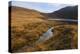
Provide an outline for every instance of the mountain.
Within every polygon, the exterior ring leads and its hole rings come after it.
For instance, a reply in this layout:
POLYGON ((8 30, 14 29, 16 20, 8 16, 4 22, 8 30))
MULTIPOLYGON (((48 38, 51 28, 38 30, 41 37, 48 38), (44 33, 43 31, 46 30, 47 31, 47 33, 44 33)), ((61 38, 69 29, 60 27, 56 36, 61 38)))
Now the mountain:
POLYGON ((14 14, 19 17, 21 15, 22 17, 22 14, 25 15, 23 18, 27 17, 28 18, 34 18, 43 17, 43 15, 41 15, 39 11, 31 9, 25 8, 14 6, 12 6, 11 8, 10 6, 12 13, 15 12, 17 12, 14 14), (19 16, 17 15, 16 14, 19 14, 19 16))
POLYGON ((67 6, 69 7, 65 7, 61 9, 54 12, 45 14, 47 17, 52 18, 58 18, 71 19, 78 19, 78 6, 67 6))
POLYGON ((10 6, 10 8, 9 6, 10 10, 9 13, 10 11, 10 16, 12 20, 11 19, 12 23, 13 21, 12 26, 16 25, 17 27, 20 23, 20 26, 24 24, 24 22, 28 23, 26 22, 30 23, 31 22, 43 21, 42 19, 46 18, 42 15, 41 14, 39 11, 31 9, 25 8, 14 6, 10 6), (34 21, 34 20, 35 20, 36 21, 34 21))
MULTIPOLYGON (((71 8, 71 11, 72 11, 72 7, 66 7, 57 11, 56 11, 52 13, 42 13, 36 10, 25 8, 14 6, 10 6, 9 9, 9 15, 10 19, 8 19, 12 22, 8 22, 11 24, 9 24, 10 28, 9 27, 10 31, 9 29, 10 33, 10 39, 9 37, 11 45, 10 46, 10 52, 23 52, 42 51, 56 50, 71 49, 76 49, 78 48, 77 44, 78 40, 77 41, 78 36, 77 32, 78 34, 77 27, 78 29, 77 23, 72 22, 72 23, 69 22, 57 21, 54 20, 52 21, 46 19, 50 19, 52 16, 53 20, 56 16, 58 18, 65 17, 63 18, 67 18, 67 15, 68 14, 73 12, 70 12, 69 12, 71 8), (53 37, 46 41, 36 45, 34 45, 37 40, 39 40, 39 39, 49 28, 53 27, 54 27, 53 37), (59 12, 60 15, 60 13, 64 14, 62 16, 58 15, 59 12), (66 14, 66 17, 65 16, 66 14)), ((70 18, 69 16, 71 16, 70 14, 68 17, 70 18)), ((73 16, 76 16, 76 12, 75 15, 73 16)))
POLYGON ((71 19, 78 19, 78 6, 68 6, 60 9, 51 13, 42 13, 36 10, 25 8, 14 6, 12 6, 11 10, 12 8, 12 12, 15 12, 16 10, 15 16, 16 14, 18 17, 21 16, 21 14, 26 16, 22 17, 25 18, 40 18, 45 19, 52 18, 56 18, 60 19, 58 18, 71 19), (18 11, 19 13, 17 13, 18 11), (19 14, 19 16, 18 15, 19 14))

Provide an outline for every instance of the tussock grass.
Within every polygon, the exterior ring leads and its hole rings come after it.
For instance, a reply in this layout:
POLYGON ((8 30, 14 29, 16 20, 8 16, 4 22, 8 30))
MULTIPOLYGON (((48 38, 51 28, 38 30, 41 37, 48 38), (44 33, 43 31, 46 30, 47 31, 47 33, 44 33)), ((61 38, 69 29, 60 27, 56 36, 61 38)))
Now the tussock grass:
POLYGON ((48 21, 44 16, 40 14, 40 12, 30 10, 17 7, 13 7, 12 9, 11 16, 11 48, 12 52, 22 52, 27 51, 25 52, 34 51, 41 51, 52 50, 56 50, 71 49, 77 49, 78 47, 78 42, 77 44, 78 40, 78 30, 77 32, 78 28, 77 23, 68 22, 54 21, 48 21), (43 36, 41 35, 46 32, 50 27, 54 27, 54 31, 53 34, 54 36, 45 42, 41 44, 34 45, 36 41, 41 37, 39 36, 43 36))

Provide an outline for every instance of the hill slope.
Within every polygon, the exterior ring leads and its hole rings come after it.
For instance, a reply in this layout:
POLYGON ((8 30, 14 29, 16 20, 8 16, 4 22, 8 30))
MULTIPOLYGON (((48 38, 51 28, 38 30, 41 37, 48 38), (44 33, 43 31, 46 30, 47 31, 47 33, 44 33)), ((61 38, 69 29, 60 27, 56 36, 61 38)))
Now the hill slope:
POLYGON ((69 7, 65 7, 61 9, 51 13, 45 14, 47 17, 55 18, 59 18, 70 19, 78 19, 78 6, 67 6, 69 7))
POLYGON ((47 19, 45 15, 40 13, 39 11, 28 9, 23 8, 19 7, 15 7, 13 6, 12 5, 10 14, 11 16, 11 26, 10 24, 11 30, 11 37, 10 35, 11 39, 11 52, 22 52, 27 51, 25 52, 34 51, 42 51, 51 50, 55 50, 70 49, 76 49, 77 47, 77 23, 73 23, 72 21, 72 23, 59 21, 51 21, 47 20, 48 18, 47 19), (54 33, 53 31, 54 36, 52 38, 41 44, 34 45, 35 42, 39 39, 41 35, 47 31, 50 27, 54 27, 54 33))

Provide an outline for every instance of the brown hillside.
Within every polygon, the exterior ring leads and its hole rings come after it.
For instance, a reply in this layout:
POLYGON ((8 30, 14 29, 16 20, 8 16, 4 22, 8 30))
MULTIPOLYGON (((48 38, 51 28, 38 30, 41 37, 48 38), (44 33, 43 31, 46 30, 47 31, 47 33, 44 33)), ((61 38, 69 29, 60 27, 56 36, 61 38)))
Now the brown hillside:
POLYGON ((11 30, 11 52, 22 52, 27 51, 25 52, 34 51, 43 51, 52 50, 56 50, 71 49, 76 49, 78 48, 77 44, 78 34, 77 35, 78 31, 77 33, 78 28, 77 23, 71 22, 73 23, 58 21, 51 21, 47 20, 46 16, 43 15, 39 12, 35 10, 27 9, 19 7, 13 7, 15 6, 11 7, 11 26, 10 24, 11 30), (53 31, 54 36, 48 40, 41 44, 34 45, 34 44, 42 35, 42 34, 46 32, 50 27, 54 27, 54 33, 53 31))

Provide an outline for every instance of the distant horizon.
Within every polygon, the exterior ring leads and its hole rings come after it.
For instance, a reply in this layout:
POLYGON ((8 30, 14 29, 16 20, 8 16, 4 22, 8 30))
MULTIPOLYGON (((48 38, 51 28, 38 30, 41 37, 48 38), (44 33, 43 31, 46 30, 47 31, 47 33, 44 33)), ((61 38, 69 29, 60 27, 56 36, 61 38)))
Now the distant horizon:
POLYGON ((15 6, 24 8, 36 10, 40 12, 46 13, 50 13, 58 10, 68 6, 74 6, 76 5, 65 4, 61 4, 49 3, 43 3, 31 2, 27 2, 15 1, 11 1, 11 6, 15 6))

